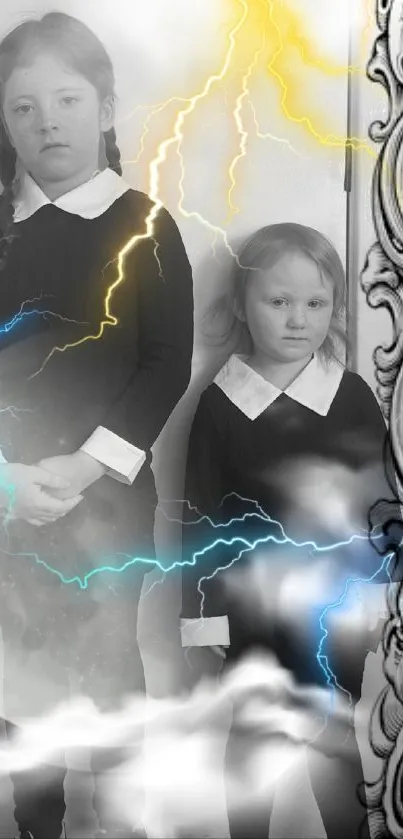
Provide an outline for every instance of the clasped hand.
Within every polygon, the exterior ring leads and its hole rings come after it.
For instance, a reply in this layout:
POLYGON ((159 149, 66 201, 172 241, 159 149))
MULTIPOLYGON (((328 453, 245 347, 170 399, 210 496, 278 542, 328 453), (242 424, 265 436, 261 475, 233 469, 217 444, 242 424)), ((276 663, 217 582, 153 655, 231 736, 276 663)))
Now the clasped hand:
POLYGON ((30 466, 18 463, 2 464, 0 468, 0 487, 3 491, 3 506, 6 506, 8 519, 22 519, 35 526, 40 526, 55 521, 75 508, 83 498, 82 492, 103 475, 105 469, 99 462, 82 451, 71 454, 42 459, 38 464, 30 466))

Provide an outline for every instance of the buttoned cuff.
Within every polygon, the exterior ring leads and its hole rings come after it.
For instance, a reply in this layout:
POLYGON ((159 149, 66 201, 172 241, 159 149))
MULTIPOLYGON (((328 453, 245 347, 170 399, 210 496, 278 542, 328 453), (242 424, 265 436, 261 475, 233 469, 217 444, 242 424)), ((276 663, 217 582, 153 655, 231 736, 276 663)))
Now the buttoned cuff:
POLYGON ((93 433, 81 447, 81 450, 85 452, 106 467, 107 474, 119 481, 126 484, 132 484, 146 459, 146 453, 142 450, 124 440, 114 433, 99 425, 93 433))
POLYGON ((180 624, 182 647, 199 646, 213 646, 217 645, 230 646, 230 638, 228 616, 220 616, 191 619, 181 619, 180 624))

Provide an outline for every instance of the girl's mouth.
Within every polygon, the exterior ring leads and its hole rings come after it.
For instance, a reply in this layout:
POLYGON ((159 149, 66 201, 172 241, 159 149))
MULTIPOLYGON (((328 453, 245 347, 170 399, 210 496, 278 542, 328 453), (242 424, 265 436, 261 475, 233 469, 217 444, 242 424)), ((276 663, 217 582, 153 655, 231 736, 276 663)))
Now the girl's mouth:
POLYGON ((67 148, 67 144, 57 143, 50 143, 46 144, 42 147, 41 152, 47 151, 49 150, 63 148, 67 148))

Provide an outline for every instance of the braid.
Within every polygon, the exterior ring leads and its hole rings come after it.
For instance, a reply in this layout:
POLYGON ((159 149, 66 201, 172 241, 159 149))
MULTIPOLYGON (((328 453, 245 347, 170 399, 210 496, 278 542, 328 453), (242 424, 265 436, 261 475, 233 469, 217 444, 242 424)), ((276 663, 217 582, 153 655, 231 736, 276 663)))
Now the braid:
POLYGON ((14 194, 14 182, 16 174, 16 153, 9 140, 2 121, 0 118, 0 179, 3 186, 3 191, 0 201, 0 271, 4 268, 6 261, 8 249, 12 239, 12 231, 14 216, 14 208, 13 204, 14 194))
POLYGON ((116 132, 114 127, 113 127, 104 133, 105 147, 106 158, 107 158, 109 168, 116 172, 117 174, 122 175, 122 168, 120 162, 121 154, 116 142, 116 132))

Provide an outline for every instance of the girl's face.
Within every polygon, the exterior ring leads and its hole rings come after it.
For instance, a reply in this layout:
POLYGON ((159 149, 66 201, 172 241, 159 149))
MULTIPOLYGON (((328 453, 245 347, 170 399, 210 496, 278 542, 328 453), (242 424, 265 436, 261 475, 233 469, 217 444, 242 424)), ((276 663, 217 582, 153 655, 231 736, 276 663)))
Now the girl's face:
POLYGON ((99 164, 99 143, 101 131, 107 131, 113 124, 113 103, 109 101, 100 104, 97 90, 85 77, 70 69, 51 53, 34 56, 27 66, 16 67, 5 84, 3 104, 4 117, 9 136, 19 158, 24 166, 39 184, 65 181, 77 178, 82 174, 84 179, 91 176, 99 164))
POLYGON ((245 311, 241 315, 245 319, 253 341, 255 354, 260 354, 280 363, 292 363, 309 357, 321 347, 328 333, 333 309, 333 288, 330 281, 323 279, 315 262, 302 254, 295 253, 280 258, 272 267, 265 271, 252 272, 246 286, 245 301, 245 311))

